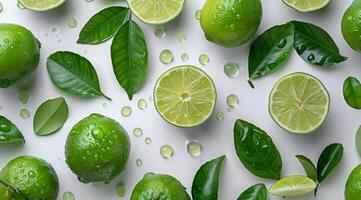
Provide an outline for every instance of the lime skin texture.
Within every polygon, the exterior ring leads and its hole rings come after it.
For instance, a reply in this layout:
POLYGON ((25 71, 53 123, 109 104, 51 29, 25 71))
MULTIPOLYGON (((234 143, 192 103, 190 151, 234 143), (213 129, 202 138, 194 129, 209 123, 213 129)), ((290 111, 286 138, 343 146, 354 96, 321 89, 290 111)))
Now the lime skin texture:
POLYGON ((361 0, 354 0, 353 2, 345 12, 343 16, 342 21, 341 27, 343 36, 346 41, 351 48, 356 51, 361 52, 361 0))
POLYGON ((361 164, 354 169, 353 170, 349 176, 347 182, 346 181, 345 194, 345 200, 360 200, 361 198, 361 164))
POLYGON ((35 157, 29 156, 21 156, 12 160, 4 167, 0 173, 0 179, 10 185, 14 187, 26 196, 26 197, 21 194, 17 194, 10 188, 0 183, 0 199, 3 200, 29 200, 27 199, 36 200, 54 200, 57 198, 59 189, 59 183, 57 175, 55 171, 51 165, 45 161, 35 157))
POLYGON ((40 43, 30 31, 24 27, 19 25, 13 24, 0 23, 0 88, 5 88, 10 86, 14 84, 18 81, 27 77, 36 69, 39 63, 40 51, 40 43))
POLYGON ((120 124, 114 120, 99 114, 92 114, 85 118, 73 126, 66 140, 65 151, 66 162, 71 170, 77 175, 79 180, 84 183, 97 182, 101 182, 108 183, 123 171, 128 159, 130 148, 130 143, 128 134, 120 124))

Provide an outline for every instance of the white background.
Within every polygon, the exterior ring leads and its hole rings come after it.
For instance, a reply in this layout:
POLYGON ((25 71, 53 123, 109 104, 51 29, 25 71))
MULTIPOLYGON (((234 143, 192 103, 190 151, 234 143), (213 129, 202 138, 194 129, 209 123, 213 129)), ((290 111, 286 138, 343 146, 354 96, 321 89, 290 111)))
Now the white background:
MULTIPOLYGON (((349 173, 361 161, 356 151, 354 137, 361 120, 360 112, 347 106, 342 98, 342 83, 349 74, 361 79, 361 56, 349 48, 342 36, 340 28, 342 14, 352 0, 340 0, 334 1, 322 11, 306 14, 299 13, 286 6, 279 0, 263 0, 263 19, 257 35, 274 25, 294 19, 311 22, 322 27, 330 33, 340 48, 342 54, 349 57, 348 61, 324 70, 307 64, 294 52, 281 69, 255 82, 256 89, 251 89, 247 83, 247 61, 249 44, 236 48, 227 49, 208 42, 204 37, 198 21, 194 17, 194 12, 202 7, 204 0, 188 0, 181 16, 165 26, 168 32, 164 39, 157 39, 153 33, 154 27, 139 22, 145 33, 149 51, 149 69, 145 86, 135 96, 133 101, 129 101, 123 89, 118 85, 112 70, 109 47, 110 42, 95 46, 80 45, 76 44, 77 36, 81 28, 90 17, 100 10, 111 5, 125 5, 125 2, 98 0, 88 3, 83 0, 69 0, 66 5, 54 11, 41 13, 18 9, 15 0, 2 0, 4 9, 0 14, 0 22, 21 24, 31 30, 42 43, 41 60, 38 68, 30 80, 20 86, 0 90, 0 104, 3 108, 0 113, 14 122, 22 131, 26 139, 26 145, 0 145, 0 167, 4 166, 8 161, 19 155, 28 154, 40 157, 51 163, 56 170, 60 180, 59 200, 63 192, 72 191, 79 200, 119 199, 115 193, 115 185, 121 181, 127 188, 126 196, 122 199, 128 199, 134 186, 146 172, 168 173, 178 178, 187 188, 189 192, 195 172, 202 165, 202 161, 206 161, 224 154, 227 156, 220 184, 220 200, 235 200, 243 190, 256 183, 263 182, 269 186, 273 181, 258 178, 249 173, 242 165, 235 154, 233 142, 233 123, 238 117, 247 120, 266 130, 272 137, 279 149, 283 158, 283 176, 304 174, 303 170, 294 156, 298 154, 305 154, 316 162, 320 153, 328 144, 336 142, 342 143, 345 148, 343 160, 337 169, 320 187, 316 200, 343 200, 344 186, 349 173), (225 121, 217 121, 214 116, 203 125, 196 128, 183 129, 172 126, 161 119, 151 102, 145 112, 136 108, 137 99, 151 96, 156 79, 163 72, 173 66, 184 64, 179 57, 184 51, 190 55, 189 64, 199 65, 198 56, 204 52, 210 56, 210 63, 202 68, 208 72, 216 84, 218 95, 218 100, 215 111, 225 111, 225 121), (101 113, 117 120, 128 130, 132 145, 130 157, 126 170, 110 184, 98 187, 80 183, 64 162, 64 145, 68 132, 75 123, 93 112, 101 113), (295 71, 307 72, 319 77, 328 89, 331 97, 331 108, 326 122, 320 129, 309 135, 291 135, 279 128, 272 120, 267 112, 268 95, 273 83, 282 76, 295 71), (86 99, 70 96, 55 88, 48 76, 45 64, 48 55, 59 50, 68 50, 76 52, 88 58, 94 65, 98 73, 103 91, 114 100, 109 102, 102 98, 86 99), (61 130, 55 134, 47 137, 37 137, 32 130, 32 118, 37 107, 44 101, 59 96, 65 96, 70 109, 69 119, 61 130), (232 79, 225 76, 223 69, 224 62, 232 60, 238 61, 242 73, 236 78, 232 79), (186 142, 190 140, 199 140, 203 145, 203 154, 198 158, 194 158, 186 153, 186 142), (166 48, 172 50, 175 56, 174 62, 169 65, 161 64, 158 58, 161 51, 166 48), (159 149, 164 143, 174 146, 175 156, 168 160, 161 158, 159 149), (240 100, 239 105, 229 113, 224 99, 231 93, 237 94, 240 100), (24 105, 17 100, 17 91, 22 88, 29 89, 32 101, 24 105), (120 108, 128 104, 134 109, 131 117, 125 118, 120 115, 120 108), (22 107, 31 110, 32 117, 25 120, 20 118, 19 111, 22 107), (144 134, 143 138, 137 138, 132 135, 132 130, 137 127, 143 128, 144 134), (67 20, 73 17, 79 22, 76 29, 67 28, 67 20), (180 32, 185 32, 188 39, 183 43, 176 42, 176 35, 180 32), (61 28, 58 37, 50 31, 53 26, 61 28), (143 159, 143 166, 137 167, 134 162, 138 158, 143 159), (152 138, 152 144, 146 145, 143 139, 148 136, 152 138), (107 108, 101 107, 104 102, 109 103, 107 108)), ((294 198, 300 200, 313 199, 312 195, 294 198)), ((275 196, 269 199, 282 199, 275 196)))

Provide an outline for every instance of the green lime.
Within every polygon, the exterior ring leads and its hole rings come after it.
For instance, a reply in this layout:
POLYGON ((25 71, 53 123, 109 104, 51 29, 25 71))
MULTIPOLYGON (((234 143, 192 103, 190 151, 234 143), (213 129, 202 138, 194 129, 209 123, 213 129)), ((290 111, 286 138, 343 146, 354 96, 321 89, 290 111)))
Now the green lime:
POLYGON ((203 8, 202 9, 200 21, 201 26, 208 40, 217 44, 228 47, 232 47, 239 46, 245 43, 251 39, 255 34, 260 24, 262 16, 262 6, 260 0, 248 0, 236 1, 214 0, 207 0, 203 8))
POLYGON ((14 24, 10 24, 0 23, 0 83, 0 87, 5 88, 26 77, 38 67, 40 52, 40 44, 31 32, 27 29, 19 25, 14 24))
POLYGON ((354 169, 353 170, 349 176, 345 187, 345 200, 360 200, 361 188, 361 164, 354 169))
POLYGON ((194 66, 188 65, 175 67, 165 72, 158 80, 155 86, 154 93, 154 100, 155 106, 158 112, 167 122, 180 127, 193 127, 201 124, 207 120, 212 114, 216 101, 216 90, 212 80, 204 71, 194 66))
POLYGON ((350 47, 356 51, 361 52, 361 20, 360 22, 361 14, 361 0, 354 0, 353 2, 348 8, 343 15, 341 27, 343 36, 346 41, 350 47))
POLYGON ((146 23, 151 24, 163 24, 168 22, 172 20, 178 16, 181 12, 183 8, 185 0, 154 0, 150 1, 138 0, 128 0, 128 3, 130 8, 135 15, 141 20, 146 23))
POLYGON ((0 200, 24 200, 28 199, 45 200, 54 200, 57 198, 59 187, 58 178, 55 171, 50 164, 43 160, 30 156, 21 156, 12 160, 4 167, 0 173, 0 179, 6 183, 14 187, 23 194, 26 195, 27 198, 20 194, 16 194, 13 189, 2 184, 0 184, 0 197, 5 197, 0 200))
POLYGON ((328 92, 321 82, 315 77, 305 73, 296 72, 285 76, 278 80, 271 91, 269 98, 269 112, 274 121, 282 128, 291 133, 304 134, 312 132, 320 126, 326 120, 330 105, 330 100, 328 92))
POLYGON ((191 200, 191 199, 185 189, 179 181, 173 177, 168 175, 161 174, 147 173, 142 180, 138 182, 133 191, 130 200, 191 200))
POLYGON ((290 176, 280 180, 273 184, 269 190, 269 192, 273 195, 284 197, 295 196, 302 195, 311 192, 315 190, 317 186, 315 182, 311 179, 305 176, 290 176))
POLYGON ((18 0, 25 8, 36 11, 48 11, 54 9, 58 7, 67 1, 65 0, 18 0))
POLYGON ((67 137, 65 149, 66 162, 70 168, 78 177, 81 182, 87 183, 92 182, 96 183, 101 182, 108 183, 123 171, 127 162, 130 149, 130 141, 127 133, 121 125, 114 120, 99 114, 92 114, 76 124, 74 126, 67 137))
POLYGON ((303 12, 310 12, 314 11, 319 10, 325 7, 329 4, 330 0, 282 0, 285 4, 298 11, 303 12))

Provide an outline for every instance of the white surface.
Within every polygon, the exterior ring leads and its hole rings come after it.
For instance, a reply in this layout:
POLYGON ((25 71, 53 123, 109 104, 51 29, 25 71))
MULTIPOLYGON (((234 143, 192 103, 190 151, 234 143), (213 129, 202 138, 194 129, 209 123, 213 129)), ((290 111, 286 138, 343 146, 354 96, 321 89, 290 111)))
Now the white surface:
MULTIPOLYGON (((194 17, 194 12, 202 7, 204 0, 188 0, 183 13, 179 18, 165 26, 168 31, 165 39, 159 39, 154 36, 152 26, 139 23, 143 28, 149 48, 149 70, 145 86, 135 97, 133 101, 128 101, 126 94, 118 84, 113 74, 109 50, 110 42, 98 46, 77 45, 76 40, 80 29, 93 14, 110 5, 124 5, 124 2, 97 0, 89 4, 82 0, 69 0, 65 6, 55 11, 44 13, 39 13, 17 9, 15 0, 1 0, 5 9, 0 14, 0 22, 9 22, 21 24, 32 30, 42 44, 40 65, 30 81, 28 88, 31 94, 31 102, 25 105, 17 101, 17 88, 4 89, 0 90, 0 103, 4 108, 0 112, 18 125, 23 132, 27 141, 24 146, 5 145, 0 147, 0 168, 13 158, 23 154, 35 155, 48 161, 54 166, 60 179, 60 187, 59 200, 64 191, 72 191, 79 200, 119 199, 114 192, 114 186, 121 181, 127 186, 127 193, 123 199, 128 199, 134 186, 146 172, 168 173, 176 177, 190 190, 194 174, 201 164, 202 160, 206 161, 224 154, 227 156, 220 185, 220 200, 232 200, 237 198, 239 194, 249 186, 263 181, 269 186, 273 181, 258 178, 249 173, 240 163, 235 153, 233 143, 233 123, 238 117, 254 123, 268 132, 281 152, 283 159, 283 176, 305 173, 294 156, 298 154, 306 154, 315 162, 325 146, 334 142, 342 143, 345 148, 344 158, 335 172, 321 185, 316 200, 343 200, 344 185, 351 169, 361 162, 354 145, 354 136, 361 119, 360 111, 349 108, 344 102, 342 95, 342 83, 347 76, 352 75, 361 79, 360 68, 361 56, 349 48, 343 39, 340 29, 342 14, 352 0, 340 1, 332 1, 331 5, 322 11, 308 14, 299 13, 282 4, 281 0, 266 0, 262 1, 264 10, 263 19, 258 34, 274 25, 283 23, 293 19, 308 21, 321 26, 331 34, 340 48, 341 53, 350 58, 346 62, 328 69, 323 69, 307 64, 294 52, 281 69, 255 82, 256 90, 251 89, 247 83, 247 63, 249 44, 238 48, 228 49, 209 43, 204 37, 198 21, 194 17), (190 129, 182 129, 169 125, 159 117, 151 103, 145 111, 137 110, 136 103, 139 98, 147 98, 152 95, 153 86, 158 76, 170 67, 183 64, 179 55, 184 52, 188 53, 190 57, 189 64, 198 65, 198 56, 203 53, 210 55, 210 63, 206 66, 201 66, 214 79, 218 92, 218 102, 215 111, 225 111, 225 121, 216 121, 214 116, 202 126, 190 129), (65 139, 71 127, 77 122, 92 112, 99 112, 117 120, 128 130, 132 143, 131 154, 126 171, 109 185, 97 187, 80 183, 64 163, 64 147, 65 139), (313 134, 305 135, 290 135, 278 127, 272 120, 267 112, 268 95, 273 83, 282 76, 295 71, 307 72, 320 78, 328 89, 331 97, 331 108, 328 118, 323 126, 313 134), (47 56, 58 50, 70 50, 82 54, 92 62, 97 70, 104 93, 112 97, 113 101, 109 102, 101 98, 87 100, 67 95, 54 87, 47 74, 45 63, 47 56), (70 116, 64 127, 58 133, 48 137, 37 137, 32 133, 32 118, 24 120, 19 117, 19 109, 28 108, 33 115, 37 107, 47 99, 64 95, 70 107, 70 116), (232 79, 226 77, 223 72, 223 64, 231 59, 237 61, 241 67, 240 77, 232 79), (193 158, 185 152, 187 140, 199 140, 203 145, 203 154, 198 158, 193 158), (158 58, 160 51, 166 48, 172 50, 175 56, 175 61, 169 65, 161 64, 158 58), (169 160, 162 159, 158 150, 163 143, 174 146, 175 156, 169 160), (226 95, 236 93, 240 99, 239 105, 230 112, 226 111, 226 95), (133 106, 133 115, 129 118, 125 118, 120 115, 120 108, 125 105, 133 106), (135 138, 132 134, 132 128, 141 127, 144 132, 143 138, 135 138), (67 27, 67 20, 74 16, 78 22, 78 26, 75 30, 67 27), (183 31, 188 35, 185 43, 176 42, 176 34, 183 31), (50 31, 53 26, 61 27, 58 38, 50 31), (137 167, 134 163, 137 158, 143 159, 143 167, 137 167), (143 139, 149 135, 152 139, 152 144, 146 145, 143 139), (102 107, 103 102, 109 103, 107 108, 102 107)), ((312 194, 294 199, 302 200, 313 199, 312 194)), ((270 199, 281 199, 272 196, 270 199)))

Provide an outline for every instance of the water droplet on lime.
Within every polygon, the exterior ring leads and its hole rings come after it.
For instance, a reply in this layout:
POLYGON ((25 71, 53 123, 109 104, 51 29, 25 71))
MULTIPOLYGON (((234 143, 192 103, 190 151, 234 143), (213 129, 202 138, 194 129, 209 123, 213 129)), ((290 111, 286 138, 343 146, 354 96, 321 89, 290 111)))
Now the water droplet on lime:
POLYGON ((200 20, 201 15, 201 11, 203 10, 200 9, 196 11, 195 14, 195 18, 198 20, 200 20))
POLYGON ((102 139, 104 136, 104 132, 102 128, 98 127, 94 128, 91 132, 94 138, 97 139, 102 139))

